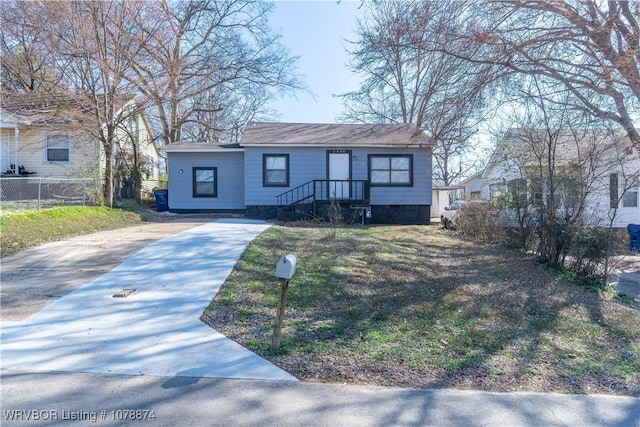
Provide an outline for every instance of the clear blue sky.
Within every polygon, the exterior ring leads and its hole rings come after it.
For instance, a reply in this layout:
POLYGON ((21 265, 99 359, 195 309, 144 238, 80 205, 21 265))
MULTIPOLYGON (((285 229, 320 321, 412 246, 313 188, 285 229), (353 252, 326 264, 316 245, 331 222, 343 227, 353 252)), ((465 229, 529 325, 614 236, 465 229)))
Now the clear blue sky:
POLYGON ((358 77, 346 69, 350 58, 344 49, 349 45, 345 40, 354 40, 353 33, 357 17, 361 16, 360 1, 311 1, 276 1, 270 20, 272 28, 283 34, 282 42, 290 51, 292 55, 299 56, 298 68, 313 95, 302 92, 297 93, 297 98, 285 98, 273 103, 272 107, 281 114, 277 121, 288 122, 333 123, 342 110, 341 100, 331 95, 347 92, 358 88, 358 77))

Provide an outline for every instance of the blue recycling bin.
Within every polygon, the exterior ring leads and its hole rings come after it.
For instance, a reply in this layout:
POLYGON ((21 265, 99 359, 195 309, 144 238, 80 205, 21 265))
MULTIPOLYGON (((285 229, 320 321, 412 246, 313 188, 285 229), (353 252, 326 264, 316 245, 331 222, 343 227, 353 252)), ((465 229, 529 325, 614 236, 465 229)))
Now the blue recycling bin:
POLYGON ((627 229, 629 236, 629 247, 631 251, 640 252, 640 225, 636 224, 628 224, 627 229))
POLYGON ((160 189, 162 190, 158 190, 154 191, 155 198, 157 207, 157 212, 162 212, 167 211, 169 210, 168 199, 168 190, 166 189, 160 189))

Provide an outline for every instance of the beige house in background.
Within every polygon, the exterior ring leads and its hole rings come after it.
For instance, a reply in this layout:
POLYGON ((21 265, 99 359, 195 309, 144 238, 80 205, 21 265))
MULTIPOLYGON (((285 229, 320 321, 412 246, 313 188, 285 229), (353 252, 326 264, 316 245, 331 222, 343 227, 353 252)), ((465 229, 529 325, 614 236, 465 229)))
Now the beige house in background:
MULTIPOLYGON (((74 94, 17 93, 3 93, 0 103, 0 169, 3 177, 27 176, 49 178, 95 178, 99 183, 103 180, 105 160, 102 145, 96 136, 102 123, 98 123, 89 104, 74 94)), ((114 149, 116 164, 123 159, 131 160, 135 143, 140 164, 144 165, 142 177, 142 191, 150 193, 158 186, 160 175, 159 166, 160 152, 147 117, 142 111, 135 95, 126 95, 119 100, 118 115, 124 119, 118 130, 114 149)))

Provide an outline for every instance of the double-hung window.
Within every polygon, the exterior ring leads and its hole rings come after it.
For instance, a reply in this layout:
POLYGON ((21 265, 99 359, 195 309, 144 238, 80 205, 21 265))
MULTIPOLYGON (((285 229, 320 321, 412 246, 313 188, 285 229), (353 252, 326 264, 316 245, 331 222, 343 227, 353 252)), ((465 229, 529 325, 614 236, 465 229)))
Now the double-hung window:
POLYGON ((413 155, 383 155, 373 154, 368 156, 369 162, 369 178, 371 186, 413 186, 413 155))
POLYGON ((635 187, 637 188, 632 188, 628 190, 623 194, 622 201, 622 208, 637 208, 638 204, 639 188, 635 187))
POLYGON ((64 133, 48 133, 45 137, 45 162, 70 162, 71 158, 71 141, 69 135, 64 133))
POLYGON ((289 154, 263 154, 263 186, 268 187, 289 187, 289 154))
POLYGON ((213 198, 217 197, 217 168, 213 167, 193 167, 193 198, 199 198, 206 197, 213 198))
POLYGON ((490 196, 490 200, 495 201, 506 196, 508 187, 506 182, 501 182, 499 183, 490 184, 489 186, 490 196))
POLYGON ((639 206, 639 202, 640 188, 636 187, 627 189, 622 196, 621 201, 618 200, 620 189, 618 174, 610 174, 610 207, 613 209, 617 208, 619 203, 621 208, 636 208, 639 206))

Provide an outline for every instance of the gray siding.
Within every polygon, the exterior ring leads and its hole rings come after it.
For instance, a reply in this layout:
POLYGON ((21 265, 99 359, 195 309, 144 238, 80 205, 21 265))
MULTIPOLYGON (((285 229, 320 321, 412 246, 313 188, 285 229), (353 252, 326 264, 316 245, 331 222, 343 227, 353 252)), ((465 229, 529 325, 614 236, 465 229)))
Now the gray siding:
MULTIPOLYGON (((361 166, 364 170, 365 180, 368 172, 367 154, 413 154, 413 187, 371 187, 371 205, 432 205, 432 158, 430 149, 407 149, 397 150, 381 148, 382 149, 369 149, 363 156, 363 163, 361 166)), ((358 164, 360 161, 360 156, 358 156, 358 164)))
POLYGON ((179 210, 185 209, 202 210, 225 210, 244 209, 244 161, 242 152, 231 152, 227 153, 219 152, 202 152, 198 153, 168 153, 169 181, 168 185, 169 197, 169 208, 179 210), (192 167, 217 167, 217 198, 193 198, 193 180, 192 167), (181 168, 184 173, 179 173, 181 168))
MULTIPOLYGON (((315 179, 327 179, 327 148, 321 147, 247 147, 245 153, 245 202, 246 206, 257 205, 275 205, 277 195, 315 179), (289 154, 290 174, 289 187, 263 187, 263 154, 289 154)), ((413 154, 414 178, 413 187, 371 187, 371 205, 430 205, 432 184, 431 175, 432 168, 431 153, 430 149, 365 148, 331 147, 332 150, 338 149, 351 150, 356 159, 352 161, 352 180, 368 180, 368 154, 413 154)))

